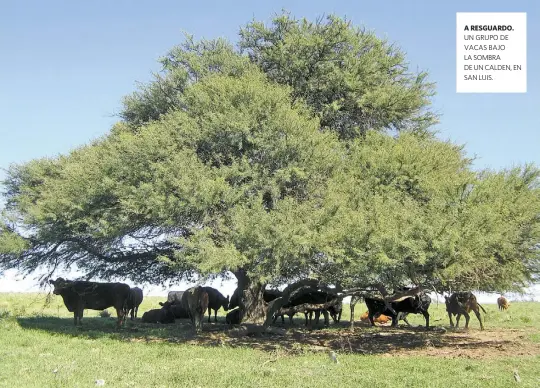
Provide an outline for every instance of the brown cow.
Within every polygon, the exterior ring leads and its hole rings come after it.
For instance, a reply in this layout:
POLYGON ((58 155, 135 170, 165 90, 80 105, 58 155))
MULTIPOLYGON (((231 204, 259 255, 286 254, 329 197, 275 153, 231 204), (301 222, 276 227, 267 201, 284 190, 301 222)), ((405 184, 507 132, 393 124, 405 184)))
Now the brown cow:
POLYGON ((501 295, 497 300, 497 302, 499 310, 506 310, 509 308, 510 304, 507 299, 503 296, 501 295))
POLYGON ((203 320, 206 310, 208 309, 209 299, 208 293, 201 286, 197 286, 189 289, 184 292, 182 296, 182 305, 184 309, 188 312, 195 332, 199 332, 202 331, 203 324, 203 320))
POLYGON ((119 326, 124 322, 127 314, 128 301, 130 294, 130 288, 127 284, 121 283, 103 283, 84 281, 73 281, 64 279, 60 277, 55 280, 48 280, 54 287, 53 294, 62 296, 65 305, 69 312, 74 312, 74 325, 81 324, 84 309, 103 310, 113 306, 116 310, 118 319, 117 324, 119 326))
MULTIPOLYGON (((383 314, 378 315, 380 316, 374 317, 374 322, 377 323, 385 324, 392 320, 392 318, 383 314)), ((368 321, 369 323, 369 311, 367 311, 361 315, 360 320, 363 321, 368 321)))
POLYGON ((457 315, 455 328, 458 327, 461 315, 464 315, 466 320, 465 328, 468 328, 470 318, 469 315, 470 311, 474 311, 475 314, 480 323, 481 330, 484 330, 484 328, 480 314, 479 307, 486 313, 485 309, 477 302, 475 295, 470 292, 456 292, 449 297, 445 297, 446 308, 450 321, 451 328, 455 326, 452 319, 452 315, 457 315))

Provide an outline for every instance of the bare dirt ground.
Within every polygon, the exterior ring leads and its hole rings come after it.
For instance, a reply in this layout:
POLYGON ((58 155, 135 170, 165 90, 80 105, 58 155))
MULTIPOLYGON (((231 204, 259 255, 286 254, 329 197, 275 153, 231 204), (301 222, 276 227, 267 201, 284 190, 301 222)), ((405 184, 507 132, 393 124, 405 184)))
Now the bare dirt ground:
POLYGON ((358 323, 352 333, 345 325, 341 329, 311 330, 298 327, 286 330, 285 334, 262 334, 251 336, 235 336, 233 331, 222 330, 208 327, 203 335, 182 341, 200 345, 213 346, 248 347, 286 354, 296 354, 308 352, 327 352, 331 350, 341 353, 349 353, 390 357, 417 356, 433 356, 437 357, 482 359, 515 356, 531 356, 540 355, 540 344, 532 340, 531 336, 540 332, 535 328, 512 329, 488 329, 481 331, 477 328, 461 329, 453 329, 437 327, 427 330, 422 327, 413 327, 401 326, 397 328, 387 327, 372 328, 358 323))

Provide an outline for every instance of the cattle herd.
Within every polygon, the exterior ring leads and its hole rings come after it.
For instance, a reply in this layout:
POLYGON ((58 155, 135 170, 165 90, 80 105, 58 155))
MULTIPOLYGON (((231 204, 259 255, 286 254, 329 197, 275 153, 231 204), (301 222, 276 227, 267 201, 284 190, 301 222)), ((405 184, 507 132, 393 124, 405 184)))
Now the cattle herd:
MULTIPOLYGON (((141 321, 147 323, 156 323, 165 324, 174 323, 176 319, 189 319, 195 333, 202 330, 205 313, 208 311, 208 323, 214 310, 214 322, 217 322, 217 311, 222 308, 227 312, 225 319, 226 324, 239 324, 242 319, 242 312, 239 306, 238 288, 231 297, 226 297, 215 288, 196 286, 183 291, 169 291, 167 301, 158 303, 161 307, 144 312, 141 321)), ((49 281, 54 287, 53 294, 61 296, 68 311, 74 312, 74 325, 80 325, 84 309, 103 310, 113 306, 117 313, 117 325, 121 327, 129 313, 132 320, 137 318, 138 308, 143 300, 143 291, 137 287, 131 288, 125 283, 104 283, 84 281, 74 281, 59 278, 49 281)), ((368 320, 373 326, 377 323, 385 324, 391 321, 391 326, 397 326, 399 320, 403 320, 408 326, 407 314, 423 314, 428 329, 430 316, 428 310, 432 300, 427 293, 421 292, 416 295, 403 297, 388 303, 381 299, 363 297, 368 310, 361 316, 361 320, 368 320)), ((340 321, 342 310, 342 299, 323 291, 313 291, 291 299, 273 314, 273 323, 279 318, 284 325, 286 314, 292 324, 294 315, 298 312, 297 306, 324 305, 325 308, 307 308, 303 310, 306 325, 310 324, 314 315, 315 323, 319 322, 320 315, 323 314, 325 326, 329 324, 329 315, 336 324, 340 321)), ((456 316, 456 327, 458 327, 461 316, 465 317, 465 328, 468 328, 470 318, 469 314, 472 310, 480 322, 480 328, 484 329, 480 311, 486 312, 471 292, 457 292, 445 297, 446 310, 452 327, 454 327, 453 316, 456 316)), ((264 300, 267 304, 282 296, 282 292, 278 290, 264 290, 264 300)), ((501 295, 497 300, 499 310, 506 310, 511 304, 501 295)), ((351 317, 354 317, 354 304, 351 304, 351 317)))

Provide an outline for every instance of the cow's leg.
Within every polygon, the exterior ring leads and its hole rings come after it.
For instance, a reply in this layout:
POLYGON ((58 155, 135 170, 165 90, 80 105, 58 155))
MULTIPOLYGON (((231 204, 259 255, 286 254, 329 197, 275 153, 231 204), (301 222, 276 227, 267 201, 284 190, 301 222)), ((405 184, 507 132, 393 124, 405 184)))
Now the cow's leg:
MULTIPOLYGON (((306 312, 304 313, 305 317, 305 326, 308 326, 308 318, 308 314, 311 314, 306 312)), ((311 320, 312 319, 309 319, 310 322, 311 320)), ((310 318, 311 318, 311 316, 309 317, 310 318)))
POLYGON ((135 308, 132 308, 130 311, 130 319, 133 320, 134 320, 135 312, 135 308))
POLYGON ((123 308, 120 308, 116 307, 117 317, 117 327, 121 327, 122 324, 125 316, 123 308))
POLYGON ((459 321, 461 317, 462 313, 458 313, 456 319, 456 328, 460 327, 459 326, 459 321))
POLYGON ((84 309, 84 307, 80 307, 76 309, 76 325, 81 325, 82 327, 82 320, 84 309))
POLYGON ((484 330, 484 328, 481 317, 480 313, 478 309, 474 310, 474 312, 476 316, 479 321, 481 329, 482 330, 484 330))
POLYGON ((467 330, 468 326, 470 319, 470 315, 466 312, 464 312, 463 315, 464 315, 466 320, 465 327, 467 330))
POLYGON ((318 325, 320 319, 321 311, 322 310, 317 310, 315 313, 315 324, 318 325))
POLYGON ((215 319, 216 324, 217 322, 217 310, 218 312, 217 308, 215 311, 214 309, 214 313, 215 317, 214 316, 215 319))
POLYGON ((398 316, 398 322, 400 319, 403 320, 408 326, 412 326, 411 325, 408 321, 407 319, 408 313, 399 313, 398 316))
MULTIPOLYGON (((285 321, 284 314, 281 315, 282 325, 286 324, 285 323, 285 321)), ((292 322, 292 317, 291 320, 292 322)))
MULTIPOLYGON (((327 310, 323 310, 322 312, 324 317, 324 324, 327 328, 329 325, 329 314, 327 310)), ((320 312, 319 313, 320 315, 320 312)))
POLYGON ((391 326, 393 327, 397 327, 398 321, 398 315, 399 313, 395 315, 392 315, 392 322, 391 326))
POLYGON ((375 326, 374 319, 373 320, 374 314, 375 313, 369 312, 368 313, 368 318, 372 326, 375 326))
POLYGON ((355 300, 354 304, 351 298, 350 309, 350 323, 351 331, 354 327, 354 314, 356 302, 355 300))
POLYGON ((454 325, 452 315, 452 313, 448 312, 449 319, 450 323, 450 325, 453 329, 454 325))
POLYGON ((74 312, 74 325, 77 326, 78 324, 78 310, 77 308, 74 312))
POLYGON ((138 312, 138 307, 139 306, 135 307, 135 318, 137 318, 138 312))
POLYGON ((428 312, 426 311, 422 311, 422 313, 425 319, 426 323, 426 329, 429 328, 429 317, 430 317, 428 312))
POLYGON ((212 322, 211 321, 211 307, 208 307, 208 323, 212 322))

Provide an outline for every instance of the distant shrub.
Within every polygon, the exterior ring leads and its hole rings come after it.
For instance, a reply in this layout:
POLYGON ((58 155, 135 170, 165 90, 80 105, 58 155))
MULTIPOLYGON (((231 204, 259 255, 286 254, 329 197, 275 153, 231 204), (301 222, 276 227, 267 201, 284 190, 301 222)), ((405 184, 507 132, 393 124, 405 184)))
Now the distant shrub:
POLYGON ((106 309, 102 311, 98 314, 103 318, 107 318, 111 316, 110 312, 106 309))
POLYGON ((0 319, 4 319, 9 317, 10 316, 10 312, 9 311, 4 309, 0 309, 0 319))
POLYGON ((530 317, 526 316, 521 316, 520 319, 523 323, 527 323, 527 324, 532 322, 532 319, 530 317))

